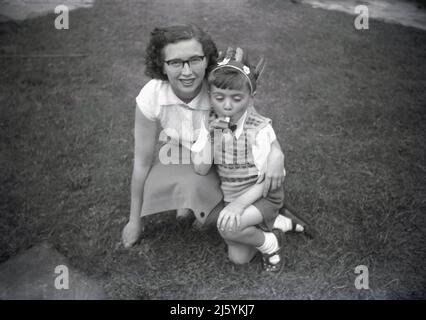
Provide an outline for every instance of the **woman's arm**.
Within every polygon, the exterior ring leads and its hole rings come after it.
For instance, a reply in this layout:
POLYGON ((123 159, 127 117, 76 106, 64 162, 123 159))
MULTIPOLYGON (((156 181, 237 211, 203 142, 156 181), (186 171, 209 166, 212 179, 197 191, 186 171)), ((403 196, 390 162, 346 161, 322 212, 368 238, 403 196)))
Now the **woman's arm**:
POLYGON ((212 148, 211 143, 209 140, 205 141, 204 146, 201 150, 194 148, 191 153, 191 158, 194 168, 194 170, 197 174, 202 175, 206 175, 209 171, 211 167, 213 162, 212 157, 212 148))
POLYGON ((131 204, 129 220, 123 230, 122 239, 125 248, 129 248, 136 243, 140 235, 142 228, 140 214, 142 206, 144 185, 149 172, 151 168, 154 157, 157 129, 157 123, 148 119, 144 116, 138 107, 136 107, 135 116, 134 147, 134 162, 131 183, 131 204))
POLYGON ((212 165, 207 163, 201 163, 195 164, 194 162, 194 170, 197 174, 202 175, 207 175, 212 165))
POLYGON ((134 161, 131 185, 131 208, 129 221, 133 221, 140 218, 140 214, 142 206, 143 192, 143 188, 148 174, 151 168, 155 150, 157 130, 157 123, 146 118, 138 107, 136 107, 135 116, 134 145, 134 161))
POLYGON ((195 172, 200 175, 206 175, 209 171, 213 163, 213 154, 211 138, 210 133, 205 127, 204 122, 202 124, 199 135, 196 142, 192 145, 191 150, 191 160, 193 164, 195 172))

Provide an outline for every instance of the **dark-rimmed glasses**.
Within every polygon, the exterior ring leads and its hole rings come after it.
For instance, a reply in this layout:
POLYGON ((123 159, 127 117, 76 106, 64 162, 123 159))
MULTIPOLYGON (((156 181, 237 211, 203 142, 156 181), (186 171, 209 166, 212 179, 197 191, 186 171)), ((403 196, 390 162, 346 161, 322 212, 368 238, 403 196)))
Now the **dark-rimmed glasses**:
POLYGON ((176 70, 184 69, 183 68, 186 62, 187 64, 188 62, 189 67, 194 68, 201 66, 205 56, 194 56, 187 60, 178 59, 174 59, 165 61, 166 64, 170 67, 176 70))

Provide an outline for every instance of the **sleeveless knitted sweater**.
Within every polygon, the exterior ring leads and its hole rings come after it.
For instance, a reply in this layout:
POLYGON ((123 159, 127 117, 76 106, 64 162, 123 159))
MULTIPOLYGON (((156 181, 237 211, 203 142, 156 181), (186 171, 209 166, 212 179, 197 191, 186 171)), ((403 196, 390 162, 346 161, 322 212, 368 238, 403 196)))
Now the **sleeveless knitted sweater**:
POLYGON ((258 176, 258 170, 255 165, 252 151, 252 147, 255 143, 256 136, 260 129, 271 123, 271 120, 261 115, 254 111, 249 111, 243 127, 243 131, 238 139, 230 132, 225 132, 219 135, 220 140, 216 135, 214 138, 214 163, 221 181, 221 188, 224 195, 224 201, 231 202, 246 191, 250 187, 256 183, 258 176))

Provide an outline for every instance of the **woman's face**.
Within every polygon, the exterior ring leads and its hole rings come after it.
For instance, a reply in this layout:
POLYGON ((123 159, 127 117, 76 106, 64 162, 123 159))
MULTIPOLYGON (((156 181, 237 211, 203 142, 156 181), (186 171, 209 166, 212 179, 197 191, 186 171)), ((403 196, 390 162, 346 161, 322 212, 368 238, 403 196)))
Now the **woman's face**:
POLYGON ((208 62, 204 54, 202 46, 196 39, 191 39, 189 40, 183 40, 173 44, 166 45, 163 50, 164 60, 163 72, 167 75, 169 82, 174 92, 180 99, 188 101, 192 100, 199 92, 204 78, 208 62))

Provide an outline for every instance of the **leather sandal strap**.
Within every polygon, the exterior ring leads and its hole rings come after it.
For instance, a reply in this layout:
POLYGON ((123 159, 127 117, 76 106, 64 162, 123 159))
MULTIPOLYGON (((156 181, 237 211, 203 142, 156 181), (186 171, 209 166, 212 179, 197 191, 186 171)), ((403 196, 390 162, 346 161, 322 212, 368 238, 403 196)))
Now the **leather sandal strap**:
POLYGON ((281 248, 278 249, 272 253, 268 254, 266 253, 262 254, 262 256, 268 259, 276 255, 280 255, 281 248))

